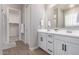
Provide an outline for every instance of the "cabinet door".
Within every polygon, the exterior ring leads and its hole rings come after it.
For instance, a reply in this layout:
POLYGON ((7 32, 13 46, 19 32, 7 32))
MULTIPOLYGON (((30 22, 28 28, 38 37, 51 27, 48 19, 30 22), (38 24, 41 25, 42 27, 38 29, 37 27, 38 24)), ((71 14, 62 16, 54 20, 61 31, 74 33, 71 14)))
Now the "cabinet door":
POLYGON ((44 50, 46 50, 46 34, 42 33, 39 35, 39 47, 43 49, 44 50))
POLYGON ((64 50, 64 46, 65 42, 60 40, 55 39, 54 42, 54 54, 57 55, 64 55, 65 54, 64 50))
POLYGON ((71 43, 67 43, 67 48, 66 46, 67 50, 67 53, 65 54, 70 55, 79 55, 79 45, 78 45, 71 43))

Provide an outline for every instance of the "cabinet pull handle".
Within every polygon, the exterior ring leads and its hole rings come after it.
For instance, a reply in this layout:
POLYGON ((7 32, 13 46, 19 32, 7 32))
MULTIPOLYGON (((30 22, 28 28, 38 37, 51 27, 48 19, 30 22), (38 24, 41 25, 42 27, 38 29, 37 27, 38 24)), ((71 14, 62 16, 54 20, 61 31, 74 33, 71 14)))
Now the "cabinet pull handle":
POLYGON ((65 48, 67 47, 65 43, 65 47, 64 51, 68 50, 65 48))
POLYGON ((64 44, 62 44, 62 50, 64 50, 64 44))
POLYGON ((48 50, 51 52, 52 52, 49 48, 48 50))
POLYGON ((50 43, 53 43, 49 41, 47 41, 50 43))
POLYGON ((43 38, 41 36, 41 41, 43 41, 43 38))
POLYGON ((53 36, 49 35, 47 36, 51 37, 53 36))

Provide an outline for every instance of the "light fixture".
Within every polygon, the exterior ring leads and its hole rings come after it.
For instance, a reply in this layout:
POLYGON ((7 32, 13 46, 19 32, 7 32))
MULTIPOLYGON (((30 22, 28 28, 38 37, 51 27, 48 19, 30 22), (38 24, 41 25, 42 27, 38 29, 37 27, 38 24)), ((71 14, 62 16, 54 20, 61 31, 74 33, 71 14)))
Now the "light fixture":
POLYGON ((72 8, 76 5, 71 4, 73 5, 69 5, 70 8, 72 8))

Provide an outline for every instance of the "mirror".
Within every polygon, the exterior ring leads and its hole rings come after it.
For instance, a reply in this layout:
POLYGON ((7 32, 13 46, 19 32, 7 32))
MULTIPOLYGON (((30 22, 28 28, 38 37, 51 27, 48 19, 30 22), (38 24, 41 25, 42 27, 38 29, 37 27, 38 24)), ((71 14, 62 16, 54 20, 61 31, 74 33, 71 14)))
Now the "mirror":
POLYGON ((57 16, 56 11, 53 7, 56 5, 49 5, 47 9, 46 8, 47 20, 47 26, 51 28, 49 29, 56 28, 56 22, 57 16), (50 23, 50 27, 49 25, 50 23))
POLYGON ((47 9, 47 15, 49 17, 47 17, 49 21, 50 18, 51 24, 52 29, 58 28, 62 28, 64 26, 63 23, 63 17, 64 19, 63 15, 63 11, 60 7, 60 5, 56 4, 58 5, 54 5, 53 7, 47 9))
POLYGON ((53 29, 58 28, 71 27, 75 26, 79 26, 79 5, 77 4, 73 5, 67 4, 56 4, 56 5, 48 9, 47 10, 47 15, 48 17, 46 18, 50 19, 51 23, 51 26, 53 29))
POLYGON ((79 6, 77 5, 72 6, 74 7, 70 7, 70 4, 68 7, 70 8, 66 10, 65 9, 64 14, 65 25, 66 27, 71 26, 79 26, 79 6))

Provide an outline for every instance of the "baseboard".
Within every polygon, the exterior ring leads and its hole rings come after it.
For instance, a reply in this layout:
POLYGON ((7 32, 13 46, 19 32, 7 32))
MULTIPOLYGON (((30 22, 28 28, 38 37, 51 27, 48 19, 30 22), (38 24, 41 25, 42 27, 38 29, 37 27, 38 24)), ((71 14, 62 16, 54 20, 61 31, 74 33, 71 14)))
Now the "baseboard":
POLYGON ((32 47, 34 48, 29 47, 30 50, 32 51, 40 47, 36 46, 36 47, 32 47))

